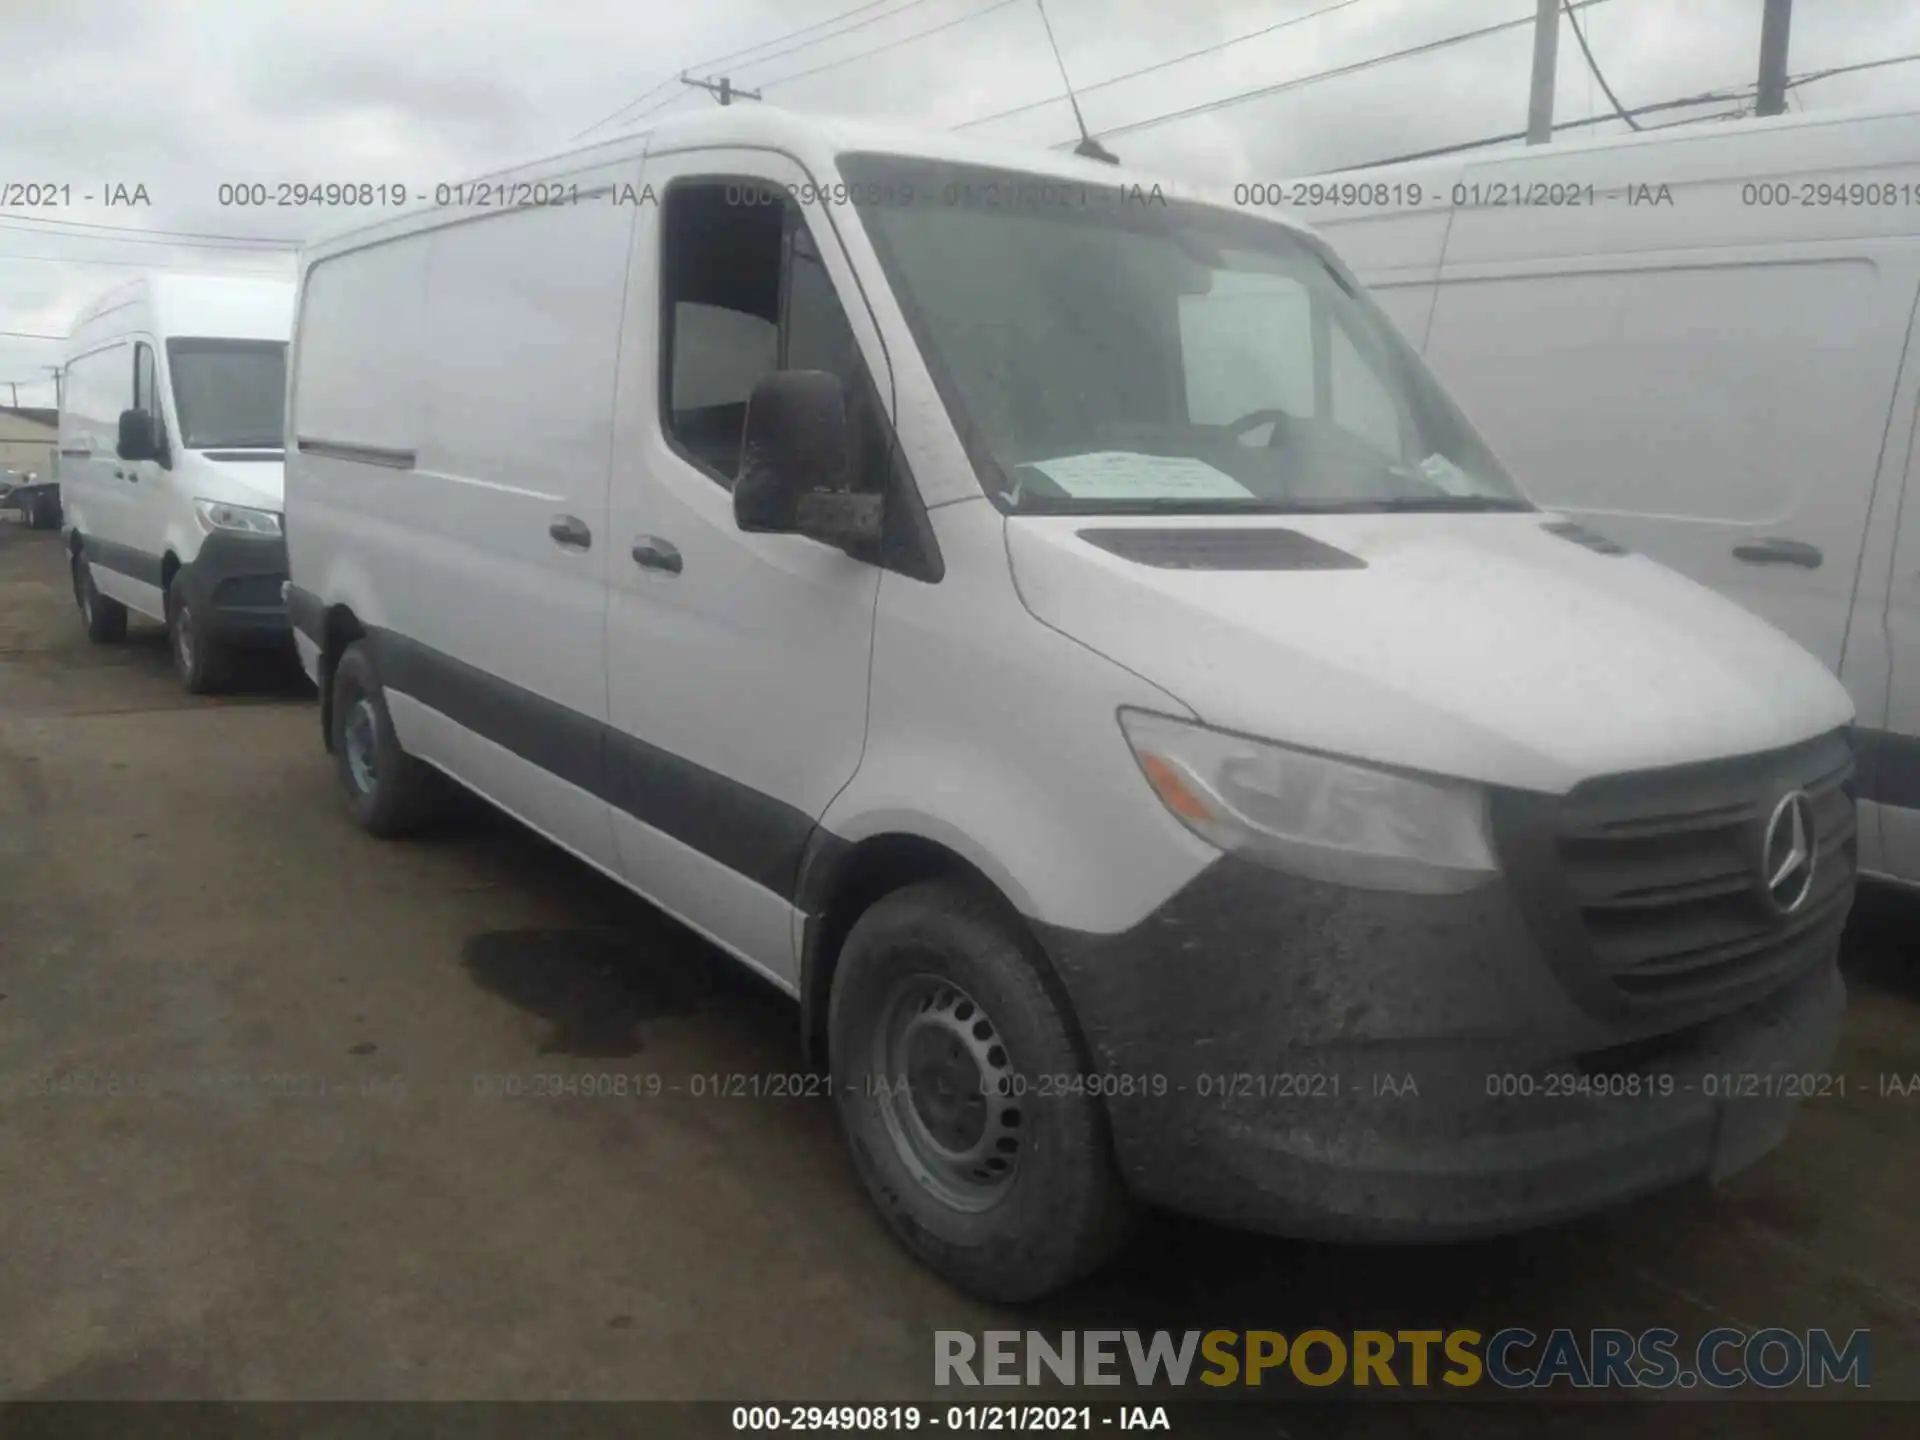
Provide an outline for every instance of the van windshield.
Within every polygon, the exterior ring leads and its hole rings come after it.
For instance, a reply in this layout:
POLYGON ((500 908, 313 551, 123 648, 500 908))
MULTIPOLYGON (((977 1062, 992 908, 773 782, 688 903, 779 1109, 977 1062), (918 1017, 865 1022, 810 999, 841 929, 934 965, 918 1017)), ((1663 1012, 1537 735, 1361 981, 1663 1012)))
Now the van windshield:
POLYGON ((287 342, 214 338, 177 338, 167 341, 170 381, 184 449, 197 450, 228 448, 283 448, 287 342))
POLYGON ((1533 509, 1381 310, 1310 243, 1276 223, 1124 187, 884 155, 847 155, 840 166, 892 285, 990 496, 1019 512, 1221 513, 1243 511, 1533 509))

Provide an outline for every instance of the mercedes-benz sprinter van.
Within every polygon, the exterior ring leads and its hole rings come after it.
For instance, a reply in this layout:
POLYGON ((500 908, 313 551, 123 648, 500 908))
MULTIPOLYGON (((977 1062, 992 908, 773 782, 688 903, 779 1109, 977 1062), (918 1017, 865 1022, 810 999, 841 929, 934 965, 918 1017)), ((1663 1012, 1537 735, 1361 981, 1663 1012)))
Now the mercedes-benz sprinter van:
POLYGON ((65 355, 59 433, 62 491, 75 597, 90 638, 104 644, 124 637, 129 609, 167 624, 178 676, 191 693, 213 690, 225 682, 235 648, 286 645, 290 630, 282 597, 287 565, 281 526, 286 355, 294 295, 293 281, 196 275, 153 275, 110 291, 77 318, 65 355))
POLYGON ((1536 498, 1727 595, 1793 635, 1843 679, 1858 711, 1861 870, 1920 888, 1920 315, 1920 109, 1872 112, 1824 112, 1388 167, 1263 188, 1255 198, 1289 202, 1334 242, 1536 498))
POLYGON ((509 172, 487 191, 547 202, 411 212, 318 244, 303 256, 289 394, 289 604, 347 806, 376 835, 419 824, 449 776, 646 897, 794 997, 868 1192, 906 1246, 975 1294, 1032 1297, 1096 1265, 1142 1200, 1299 1236, 1435 1238, 1528 1227, 1748 1164, 1782 1136, 1792 1084, 1829 1057, 1843 1004, 1835 954, 1856 871, 1848 697, 1819 660, 1733 603, 1532 503, 1325 242, 1300 226, 1200 201, 1098 163, 740 107, 687 118, 509 172))

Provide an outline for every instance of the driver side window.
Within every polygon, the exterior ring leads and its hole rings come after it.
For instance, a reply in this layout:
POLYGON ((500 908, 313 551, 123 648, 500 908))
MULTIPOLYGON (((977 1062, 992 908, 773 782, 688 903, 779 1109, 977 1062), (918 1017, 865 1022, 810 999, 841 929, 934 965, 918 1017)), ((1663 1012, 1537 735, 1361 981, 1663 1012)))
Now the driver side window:
POLYGON ((856 488, 877 489, 884 478, 888 447, 864 365, 844 309, 802 217, 778 187, 757 182, 700 179, 676 181, 666 194, 662 215, 663 353, 663 419, 669 439, 712 478, 730 488, 738 472, 747 404, 757 382, 777 369, 820 369, 837 375, 848 390, 856 488))

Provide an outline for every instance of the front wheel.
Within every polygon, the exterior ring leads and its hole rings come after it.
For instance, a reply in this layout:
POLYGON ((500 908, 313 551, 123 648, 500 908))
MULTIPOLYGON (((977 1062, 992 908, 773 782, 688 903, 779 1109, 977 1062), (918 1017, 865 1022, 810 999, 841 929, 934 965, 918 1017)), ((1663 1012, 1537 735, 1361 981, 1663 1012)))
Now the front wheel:
POLYGON ((365 830, 379 837, 392 837, 420 829, 438 813, 445 794, 439 774, 401 748, 366 642, 352 643, 339 658, 331 682, 331 740, 341 785, 354 820, 365 830))
POLYGON ((176 671, 185 690, 194 695, 210 694, 222 688, 227 680, 230 658, 225 648, 206 633, 199 614, 188 598, 182 577, 177 572, 168 588, 166 607, 170 646, 176 671))
POLYGON ((1098 1268, 1123 1239, 1133 1208, 1114 1167, 1104 1111, 1089 1087, 1072 1083, 1088 1070, 1060 1005, 1043 981, 1029 940, 991 897, 953 881, 914 884, 881 898, 857 921, 845 941, 833 981, 829 1012, 831 1069, 840 1115, 861 1180, 897 1236, 916 1256, 961 1289, 986 1300, 1021 1301, 1042 1295, 1098 1268))
POLYGON ((83 553, 76 552, 72 558, 72 579, 76 603, 84 623, 89 640, 97 644, 114 643, 123 640, 127 632, 128 614, 124 605, 100 594, 93 579, 90 564, 83 553))

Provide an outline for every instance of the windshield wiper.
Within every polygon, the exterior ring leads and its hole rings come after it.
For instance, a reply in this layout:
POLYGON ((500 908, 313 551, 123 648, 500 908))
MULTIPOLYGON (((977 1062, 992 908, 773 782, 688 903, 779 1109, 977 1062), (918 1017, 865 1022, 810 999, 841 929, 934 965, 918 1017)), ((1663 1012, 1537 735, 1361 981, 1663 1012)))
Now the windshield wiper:
POLYGON ((1532 512, 1538 507, 1520 498, 1491 496, 1391 497, 1350 501, 1208 500, 1156 499, 1078 499, 1027 495, 1012 504, 1015 513, 1036 514, 1194 515, 1286 515, 1374 513, 1532 512))
POLYGON ((1085 498, 1042 496, 1027 493, 1010 502, 1011 511, 1018 514, 1105 515, 1260 515, 1312 513, 1324 507, 1291 502, 1254 500, 1243 502, 1230 499, 1125 498, 1085 498))
POLYGON ((1436 495, 1416 497, 1393 497, 1345 502, 1329 502, 1313 505, 1312 509, 1329 513, 1530 512, 1538 509, 1531 502, 1515 497, 1476 495, 1436 495))

